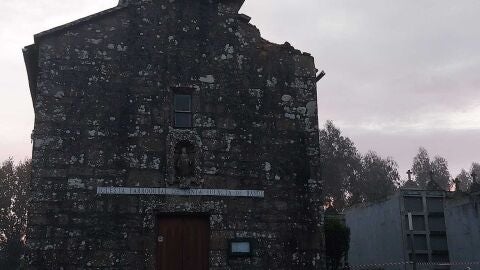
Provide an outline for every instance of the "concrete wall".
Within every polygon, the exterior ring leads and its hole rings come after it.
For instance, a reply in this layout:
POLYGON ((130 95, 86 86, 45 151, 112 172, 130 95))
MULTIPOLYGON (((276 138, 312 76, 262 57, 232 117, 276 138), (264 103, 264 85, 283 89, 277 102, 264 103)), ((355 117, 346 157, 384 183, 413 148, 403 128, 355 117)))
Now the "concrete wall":
MULTIPOLYGON (((351 238, 349 254, 349 263, 351 266, 368 264, 378 264, 404 261, 404 257, 402 235, 399 194, 397 194, 383 202, 351 208, 345 211, 346 223, 351 231, 351 238)), ((391 266, 389 267, 384 267, 384 269, 404 269, 404 266, 391 266)))
MULTIPOLYGON (((445 219, 446 223, 451 262, 476 262, 480 261, 480 195, 475 196, 467 196, 460 198, 447 200, 445 211, 445 219)), ((480 269, 478 265, 471 269, 480 269)))

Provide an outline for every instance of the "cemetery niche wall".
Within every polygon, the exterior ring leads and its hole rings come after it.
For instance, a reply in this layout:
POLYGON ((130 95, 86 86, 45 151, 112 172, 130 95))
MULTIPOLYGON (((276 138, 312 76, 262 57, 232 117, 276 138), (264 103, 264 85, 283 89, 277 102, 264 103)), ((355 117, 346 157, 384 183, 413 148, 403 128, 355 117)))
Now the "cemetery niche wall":
POLYGON ((277 45, 264 40, 248 16, 238 13, 243 0, 133 0, 120 2, 117 7, 35 35, 35 44, 26 47, 24 51, 35 115, 33 138, 33 168, 26 258, 30 269, 324 269, 324 252, 322 229, 322 208, 316 100, 316 70, 313 57, 294 48, 288 43, 277 45))

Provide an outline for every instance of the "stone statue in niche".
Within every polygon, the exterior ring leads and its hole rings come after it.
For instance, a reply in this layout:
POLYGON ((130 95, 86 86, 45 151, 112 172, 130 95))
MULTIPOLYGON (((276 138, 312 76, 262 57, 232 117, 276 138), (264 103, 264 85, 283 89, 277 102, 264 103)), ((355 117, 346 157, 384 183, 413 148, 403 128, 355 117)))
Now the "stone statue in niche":
POLYGON ((175 169, 175 176, 176 180, 180 183, 180 188, 189 188, 195 180, 195 164, 193 146, 189 143, 179 143, 176 148, 175 169))
POLYGON ((182 147, 179 156, 177 157, 176 164, 176 173, 178 177, 188 177, 193 176, 193 162, 190 157, 187 151, 187 147, 182 147))

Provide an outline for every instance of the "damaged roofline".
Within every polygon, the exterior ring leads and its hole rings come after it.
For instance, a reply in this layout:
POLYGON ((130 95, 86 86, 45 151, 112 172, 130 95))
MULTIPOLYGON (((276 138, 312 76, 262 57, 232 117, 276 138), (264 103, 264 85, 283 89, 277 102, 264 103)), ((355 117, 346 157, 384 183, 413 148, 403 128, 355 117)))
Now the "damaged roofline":
POLYGON ((25 66, 26 66, 27 74, 32 101, 32 103, 35 109, 36 100, 37 86, 38 64, 38 47, 35 43, 31 45, 27 46, 21 51, 23 51, 25 66))

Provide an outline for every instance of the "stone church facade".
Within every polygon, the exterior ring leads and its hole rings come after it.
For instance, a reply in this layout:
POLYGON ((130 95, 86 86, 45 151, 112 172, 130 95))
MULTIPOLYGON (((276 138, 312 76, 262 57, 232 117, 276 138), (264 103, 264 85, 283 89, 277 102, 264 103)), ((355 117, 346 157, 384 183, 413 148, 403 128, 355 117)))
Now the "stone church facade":
POLYGON ((36 35, 34 44, 26 47, 24 51, 35 115, 33 155, 27 260, 29 269, 250 269, 323 269, 324 259, 322 208, 316 99, 316 70, 313 57, 295 49, 289 44, 277 45, 264 40, 248 16, 238 13, 244 0, 125 0, 116 7, 36 35))

